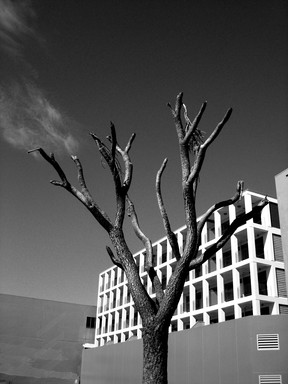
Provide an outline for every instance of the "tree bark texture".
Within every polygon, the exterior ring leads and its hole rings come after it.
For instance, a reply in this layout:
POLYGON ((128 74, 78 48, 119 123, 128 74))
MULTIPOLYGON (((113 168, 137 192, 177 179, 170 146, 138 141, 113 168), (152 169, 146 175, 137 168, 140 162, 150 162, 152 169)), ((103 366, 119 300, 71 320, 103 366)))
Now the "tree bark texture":
POLYGON ((142 329, 143 347, 143 384, 167 384, 168 380, 167 370, 168 356, 168 327, 162 328, 158 328, 146 326, 142 329))

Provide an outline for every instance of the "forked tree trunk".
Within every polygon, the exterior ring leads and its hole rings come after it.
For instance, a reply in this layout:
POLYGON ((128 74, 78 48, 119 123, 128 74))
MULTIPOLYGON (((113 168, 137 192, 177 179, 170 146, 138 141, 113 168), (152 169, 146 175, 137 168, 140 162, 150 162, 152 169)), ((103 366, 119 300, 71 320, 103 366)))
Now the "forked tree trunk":
POLYGON ((168 380, 167 375, 168 351, 168 328, 166 327, 163 329, 155 329, 155 327, 144 327, 142 336, 143 340, 143 384, 167 384, 168 380))
POLYGON ((116 194, 116 217, 112 221, 105 212, 95 202, 87 187, 80 160, 74 155, 72 159, 77 167, 80 189, 75 188, 69 181, 53 154, 49 155, 41 148, 37 148, 28 152, 39 151, 40 155, 53 166, 62 181, 52 180, 52 184, 64 188, 81 202, 89 211, 97 221, 107 232, 116 252, 115 256, 109 247, 106 247, 113 264, 125 271, 130 291, 137 309, 141 316, 143 323, 143 384, 167 384, 168 330, 172 315, 178 304, 184 284, 187 273, 205 262, 224 246, 236 230, 248 220, 257 216, 268 202, 267 198, 263 200, 249 212, 235 219, 221 237, 203 253, 197 254, 202 231, 209 218, 217 209, 225 207, 235 203, 241 198, 243 189, 243 182, 238 182, 236 194, 232 198, 217 203, 210 207, 197 223, 196 213, 196 194, 200 173, 208 147, 213 143, 230 117, 233 109, 229 109, 223 119, 204 142, 202 132, 197 127, 206 107, 205 101, 192 123, 187 114, 187 109, 183 102, 183 92, 176 97, 175 110, 168 104, 172 112, 178 137, 182 174, 182 185, 184 201, 185 219, 187 230, 186 245, 181 253, 176 234, 171 229, 161 192, 161 176, 167 164, 166 158, 157 174, 156 183, 157 198, 167 237, 174 255, 177 261, 176 267, 164 292, 159 278, 153 267, 153 249, 151 240, 141 231, 133 204, 128 196, 128 192, 131 184, 133 166, 129 153, 135 134, 131 136, 124 150, 118 144, 114 125, 111 122, 111 136, 107 137, 111 144, 111 148, 107 147, 95 134, 91 134, 101 155, 108 165, 114 181, 116 194), (146 248, 145 267, 153 286, 159 306, 155 306, 142 283, 137 266, 124 237, 123 226, 127 202, 129 215, 135 232, 146 248), (125 168, 123 173, 117 159, 117 154, 121 156, 125 168), (184 120, 180 111, 184 111, 184 120))

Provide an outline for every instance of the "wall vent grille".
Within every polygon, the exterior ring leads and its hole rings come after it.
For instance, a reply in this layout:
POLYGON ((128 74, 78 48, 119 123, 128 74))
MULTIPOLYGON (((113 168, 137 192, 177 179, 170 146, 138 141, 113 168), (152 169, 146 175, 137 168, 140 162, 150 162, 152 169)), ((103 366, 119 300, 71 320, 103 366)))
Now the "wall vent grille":
POLYGON ((259 384, 282 384, 282 375, 277 374, 275 375, 259 375, 259 384))
POLYGON ((257 350, 278 350, 280 349, 279 338, 279 334, 257 334, 257 350))

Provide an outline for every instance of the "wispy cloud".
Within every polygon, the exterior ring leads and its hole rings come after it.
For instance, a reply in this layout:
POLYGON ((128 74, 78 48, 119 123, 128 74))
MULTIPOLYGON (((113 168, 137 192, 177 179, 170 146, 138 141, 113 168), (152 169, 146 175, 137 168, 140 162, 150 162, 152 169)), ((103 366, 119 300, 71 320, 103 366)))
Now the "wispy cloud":
POLYGON ((18 63, 20 58, 21 65, 11 66, 9 69, 9 76, 2 75, 2 80, 0 83, 0 126, 3 137, 6 141, 15 147, 21 149, 30 149, 34 147, 42 146, 47 150, 59 152, 65 150, 71 153, 76 152, 78 145, 77 141, 67 129, 69 122, 69 128, 77 125, 63 114, 49 102, 44 93, 38 86, 33 75, 33 81, 31 67, 25 55, 25 44, 29 43, 28 37, 39 42, 42 40, 35 27, 30 27, 37 18, 35 13, 29 0, 0 0, 0 39, 1 55, 3 59, 13 60, 18 63))
POLYGON ((0 38, 1 48, 11 55, 14 56, 21 56, 22 52, 22 48, 23 40, 27 37, 31 37, 36 38, 36 33, 30 25, 32 24, 32 20, 36 18, 36 15, 31 5, 31 2, 27 0, 18 1, 4 0, 0 0, 0 38))
POLYGON ((18 83, 7 89, 0 88, 0 126, 5 140, 16 148, 28 150, 41 146, 48 150, 59 152, 64 149, 70 153, 74 153, 77 150, 78 144, 77 140, 66 130, 69 123, 69 119, 59 112, 56 108, 52 106, 39 89, 30 83, 25 83, 21 85, 18 83))

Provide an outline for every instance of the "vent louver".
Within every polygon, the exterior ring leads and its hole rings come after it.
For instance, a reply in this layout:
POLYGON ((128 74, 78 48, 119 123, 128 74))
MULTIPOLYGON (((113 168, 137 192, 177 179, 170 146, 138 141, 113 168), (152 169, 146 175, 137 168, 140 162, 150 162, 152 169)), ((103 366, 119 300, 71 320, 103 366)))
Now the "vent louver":
POLYGON ((278 374, 274 375, 259 375, 259 384, 282 384, 282 376, 278 374))
POLYGON ((257 350, 278 350, 280 349, 279 338, 279 334, 257 334, 257 350))

